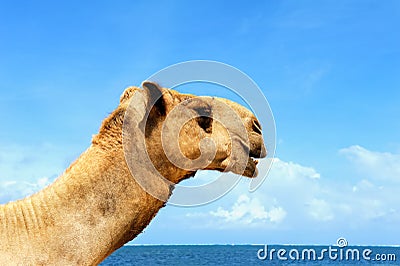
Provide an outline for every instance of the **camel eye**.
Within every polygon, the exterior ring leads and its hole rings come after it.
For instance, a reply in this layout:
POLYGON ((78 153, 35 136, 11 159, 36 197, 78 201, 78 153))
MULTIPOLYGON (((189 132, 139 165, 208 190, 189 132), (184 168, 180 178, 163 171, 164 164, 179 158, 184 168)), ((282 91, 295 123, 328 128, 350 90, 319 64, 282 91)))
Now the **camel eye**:
POLYGON ((196 103, 196 105, 192 107, 196 112, 199 116, 195 118, 199 126, 207 133, 211 133, 212 131, 212 122, 213 124, 212 112, 211 107, 206 103, 200 100, 196 101, 192 101, 191 103, 196 103))
POLYGON ((262 134, 261 130, 261 126, 257 120, 253 120, 252 128, 254 132, 259 133, 257 134, 262 134))
POLYGON ((196 118, 197 122, 202 129, 207 133, 211 133, 212 131, 212 123, 213 121, 211 117, 204 116, 200 116, 196 118))

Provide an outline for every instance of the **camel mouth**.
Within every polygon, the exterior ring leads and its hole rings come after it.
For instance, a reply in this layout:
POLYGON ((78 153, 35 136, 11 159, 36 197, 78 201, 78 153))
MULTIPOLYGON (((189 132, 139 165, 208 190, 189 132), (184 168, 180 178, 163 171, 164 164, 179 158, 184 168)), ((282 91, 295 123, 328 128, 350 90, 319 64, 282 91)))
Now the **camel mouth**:
POLYGON ((252 149, 247 145, 242 142, 240 142, 241 145, 246 155, 247 153, 247 163, 245 168, 241 174, 240 172, 241 175, 250 178, 254 178, 258 176, 258 171, 257 166, 259 162, 258 158, 262 158, 266 157, 267 152, 263 143, 260 148, 254 148, 252 149))
POLYGON ((241 160, 246 160, 246 157, 241 157, 240 161, 235 160, 231 162, 231 158, 226 158, 223 162, 220 168, 208 168, 208 170, 213 169, 218 170, 222 172, 227 172, 229 171, 242 176, 250 178, 254 178, 258 176, 258 171, 257 166, 259 162, 258 157, 255 158, 251 156, 248 156, 245 168, 243 170, 243 164, 245 162, 241 160), (231 164, 228 167, 227 164, 231 164))
POLYGON ((259 160, 256 159, 252 157, 249 157, 247 163, 246 167, 242 175, 249 178, 253 178, 257 177, 258 173, 257 164, 258 166, 259 160))

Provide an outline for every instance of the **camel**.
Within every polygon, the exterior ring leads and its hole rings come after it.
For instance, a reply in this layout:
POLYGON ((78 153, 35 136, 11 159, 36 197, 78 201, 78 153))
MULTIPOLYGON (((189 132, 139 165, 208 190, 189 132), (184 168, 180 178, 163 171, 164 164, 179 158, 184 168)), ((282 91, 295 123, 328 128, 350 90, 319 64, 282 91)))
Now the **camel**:
POLYGON ((113 252, 139 235, 167 202, 146 192, 133 176, 128 166, 123 146, 123 124, 131 122, 125 120, 125 114, 134 95, 139 95, 142 102, 135 107, 142 117, 145 130, 144 136, 150 158, 158 172, 168 181, 157 184, 158 191, 168 199, 174 188, 174 184, 195 175, 197 170, 207 169, 221 171, 229 171, 249 177, 257 175, 257 158, 266 157, 266 151, 261 132, 261 127, 254 114, 244 107, 227 99, 183 94, 173 90, 160 87, 156 82, 144 81, 141 87, 128 87, 121 96, 119 105, 102 123, 98 134, 94 135, 90 147, 58 177, 52 184, 35 194, 23 199, 0 206, 0 265, 97 265, 113 252), (184 156, 193 159, 197 158, 202 151, 199 144, 203 138, 211 139, 214 144, 213 158, 198 168, 192 165, 190 169, 180 168, 170 162, 162 147, 161 132, 166 123, 175 123, 166 117, 176 106, 185 101, 190 101, 185 107, 199 114, 196 118, 188 121, 180 130, 178 142, 184 156), (217 102, 225 104, 235 111, 245 127, 249 144, 229 136, 230 127, 225 128, 212 116, 217 102), (235 167, 237 158, 233 158, 232 148, 240 151, 236 154, 244 154, 246 159, 243 171, 239 172, 235 167), (236 147, 233 142, 239 143, 236 147))

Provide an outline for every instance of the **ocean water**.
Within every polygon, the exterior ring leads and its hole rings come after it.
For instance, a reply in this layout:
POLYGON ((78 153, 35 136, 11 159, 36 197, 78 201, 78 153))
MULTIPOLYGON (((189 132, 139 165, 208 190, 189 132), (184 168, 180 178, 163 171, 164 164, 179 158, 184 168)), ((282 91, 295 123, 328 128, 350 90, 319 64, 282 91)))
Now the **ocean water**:
POLYGON ((125 246, 118 250, 99 265, 206 265, 316 265, 400 265, 400 247, 348 246, 344 247, 332 246, 297 246, 275 245, 231 245, 148 245, 144 246, 125 246))

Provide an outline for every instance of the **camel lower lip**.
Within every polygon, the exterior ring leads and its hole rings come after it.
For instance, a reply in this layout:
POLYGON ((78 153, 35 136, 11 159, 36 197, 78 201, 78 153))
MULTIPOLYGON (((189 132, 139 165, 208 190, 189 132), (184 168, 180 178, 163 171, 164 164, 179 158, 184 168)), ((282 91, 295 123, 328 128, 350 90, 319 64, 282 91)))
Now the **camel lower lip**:
POLYGON ((257 166, 259 162, 259 160, 252 157, 249 157, 250 162, 251 161, 257 166))
POLYGON ((247 165, 242 175, 247 177, 252 178, 256 177, 258 174, 258 172, 257 165, 259 161, 251 157, 249 157, 248 160, 247 165))

